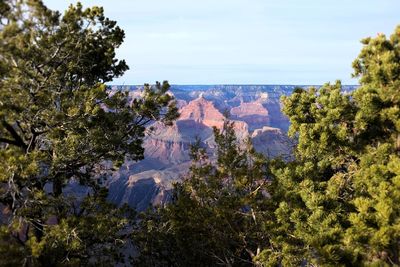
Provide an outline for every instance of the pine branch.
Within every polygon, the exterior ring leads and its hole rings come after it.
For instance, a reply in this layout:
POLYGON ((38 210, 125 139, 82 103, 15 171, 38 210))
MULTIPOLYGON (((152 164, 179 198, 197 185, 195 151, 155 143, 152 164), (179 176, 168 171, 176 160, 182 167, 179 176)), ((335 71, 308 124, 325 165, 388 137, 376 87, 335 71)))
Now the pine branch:
POLYGON ((24 149, 25 149, 28 147, 25 143, 24 141, 13 127, 4 120, 3 119, 2 124, 5 128, 11 135, 14 139, 11 144, 15 145, 24 149))

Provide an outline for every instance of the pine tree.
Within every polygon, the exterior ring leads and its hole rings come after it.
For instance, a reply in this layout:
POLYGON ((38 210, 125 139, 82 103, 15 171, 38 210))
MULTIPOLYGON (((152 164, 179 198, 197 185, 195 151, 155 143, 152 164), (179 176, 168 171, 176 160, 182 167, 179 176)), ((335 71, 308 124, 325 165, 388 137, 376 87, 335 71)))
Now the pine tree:
POLYGON ((138 160, 143 158, 142 142, 147 124, 158 119, 169 124, 178 114, 172 97, 166 93, 170 87, 167 82, 153 86, 145 85, 140 99, 129 100, 127 92, 121 91, 113 92, 104 84, 122 75, 128 68, 125 62, 115 59, 115 51, 124 40, 124 32, 111 20, 105 17, 102 7, 84 8, 79 4, 70 6, 63 15, 49 9, 40 0, 5 0, 0 3, 0 207, 2 212, 0 230, 0 251, 6 252, 0 260, 3 265, 16 264, 52 266, 57 265, 84 265, 89 263, 113 261, 123 232, 130 218, 125 210, 119 210, 104 201, 107 195, 103 185, 104 179, 112 168, 119 165, 126 159, 138 160), (65 188, 75 182, 88 189, 86 197, 77 198, 65 192, 65 188))
POLYGON ((389 39, 381 33, 375 38, 367 38, 362 41, 364 46, 359 56, 353 63, 355 71, 354 76, 359 77, 361 86, 353 95, 358 108, 354 119, 355 125, 356 137, 361 140, 362 148, 359 158, 357 168, 353 178, 354 198, 352 202, 356 210, 349 215, 350 227, 346 230, 344 244, 360 258, 365 262, 380 265, 400 265, 400 143, 400 27, 399 25, 389 39))
POLYGON ((175 185, 173 201, 163 208, 144 214, 139 226, 135 242, 138 246, 140 254, 139 262, 145 266, 214 266, 218 265, 231 266, 251 266, 253 257, 257 255, 262 247, 267 245, 268 239, 261 231, 261 222, 265 219, 268 209, 266 201, 264 188, 269 183, 267 161, 260 155, 256 153, 249 143, 241 144, 236 138, 233 123, 226 121, 224 127, 221 131, 214 129, 217 158, 215 162, 199 144, 193 146, 192 153, 192 166, 188 175, 182 182, 175 185))
POLYGON ((273 168, 277 190, 273 194, 280 207, 275 211, 276 223, 271 234, 271 243, 275 250, 265 249, 256 260, 263 265, 291 265, 308 264, 325 266, 342 265, 396 265, 400 263, 399 251, 400 215, 399 159, 400 121, 399 99, 400 78, 400 50, 399 45, 400 26, 388 40, 384 35, 362 40, 364 46, 359 56, 353 63, 355 71, 354 75, 360 78, 360 87, 352 92, 343 92, 340 83, 325 85, 318 89, 298 89, 290 96, 283 99, 284 111, 291 121, 290 135, 299 139, 295 153, 296 159, 291 163, 273 168))

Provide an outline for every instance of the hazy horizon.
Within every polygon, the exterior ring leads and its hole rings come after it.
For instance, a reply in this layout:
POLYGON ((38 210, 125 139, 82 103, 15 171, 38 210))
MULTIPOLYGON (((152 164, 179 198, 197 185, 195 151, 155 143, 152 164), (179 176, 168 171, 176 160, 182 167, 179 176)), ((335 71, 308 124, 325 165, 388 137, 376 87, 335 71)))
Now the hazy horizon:
MULTIPOLYGON (((371 0, 338 1, 330 0, 323 1, 307 0, 303 1, 287 0, 278 2, 265 0, 223 0, 219 1, 205 0, 173 0, 169 1, 157 0, 140 1, 136 0, 121 0, 117 1, 101 0, 81 0, 84 7, 96 5, 103 6, 107 17, 116 21, 126 34, 125 41, 117 53, 118 58, 126 60, 131 69, 122 77, 117 79, 111 84, 140 84, 166 80, 174 84, 322 84, 340 79, 345 84, 357 84, 357 80, 351 78, 352 69, 351 64, 361 50, 360 39, 382 33, 389 35, 400 21, 398 14, 400 7, 400 0, 375 1, 371 0)), ((43 0, 50 8, 64 11, 69 4, 78 1, 43 0)))
MULTIPOLYGON (((300 84, 280 83, 282 84, 274 83, 269 83, 271 84, 265 83, 203 83, 183 84, 171 83, 167 80, 171 86, 320 86, 324 85, 324 83, 320 84, 300 84)), ((116 83, 112 82, 114 83, 108 83, 109 86, 142 86, 145 84, 120 84, 116 83)), ((345 83, 341 82, 343 86, 359 86, 359 84, 358 83, 350 84, 345 83)), ((156 81, 153 83, 148 83, 153 85, 156 81)), ((334 80, 329 83, 334 83, 334 80)), ((157 81, 159 82, 163 82, 164 81, 157 81)))

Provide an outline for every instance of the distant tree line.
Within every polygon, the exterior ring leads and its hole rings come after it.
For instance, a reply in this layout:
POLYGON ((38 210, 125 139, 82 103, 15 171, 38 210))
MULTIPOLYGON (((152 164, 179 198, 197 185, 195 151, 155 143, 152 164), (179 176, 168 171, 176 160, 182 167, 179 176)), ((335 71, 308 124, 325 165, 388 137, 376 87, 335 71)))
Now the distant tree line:
POLYGON ((388 39, 384 34, 362 40, 363 48, 353 64, 355 77, 359 77, 360 87, 351 92, 343 93, 341 83, 326 84, 320 88, 296 89, 292 95, 282 98, 284 112, 291 121, 289 135, 297 141, 293 160, 268 159, 255 152, 249 140, 237 140, 232 122, 226 121, 222 130, 214 129, 217 160, 211 160, 198 142, 191 149, 192 165, 186 177, 174 186, 172 201, 164 207, 154 207, 140 214, 125 206, 117 207, 107 201, 106 178, 127 159, 138 160, 144 158, 142 144, 147 124, 155 120, 170 124, 178 117, 175 100, 168 93, 168 83, 145 86, 140 99, 128 101, 127 92, 111 92, 104 84, 123 74, 128 68, 125 62, 115 59, 115 50, 123 41, 124 33, 115 23, 104 16, 103 9, 96 7, 85 9, 79 4, 72 6, 63 14, 50 10, 39 0, 2 0, 0 7, 0 266, 132 266, 400 266, 400 26, 388 39), (68 192, 75 185, 83 186, 87 191, 80 195, 68 192))

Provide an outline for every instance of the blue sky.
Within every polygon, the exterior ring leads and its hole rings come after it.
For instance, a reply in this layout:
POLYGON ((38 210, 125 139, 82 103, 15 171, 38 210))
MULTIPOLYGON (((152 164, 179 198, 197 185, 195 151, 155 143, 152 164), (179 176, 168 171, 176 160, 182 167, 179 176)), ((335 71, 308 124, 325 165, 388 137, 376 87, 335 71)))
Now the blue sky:
MULTIPOLYGON (((319 84, 340 79, 346 84, 356 84, 357 80, 351 78, 351 64, 361 49, 360 39, 382 33, 389 35, 400 22, 400 0, 394 0, 232 0, 80 0, 84 6, 103 6, 107 17, 117 21, 126 34, 125 42, 118 51, 118 58, 125 59, 130 67, 123 77, 113 81, 113 84, 139 84, 168 80, 173 84, 319 84)), ((51 9, 65 10, 69 4, 77 1, 43 0, 51 9)))

